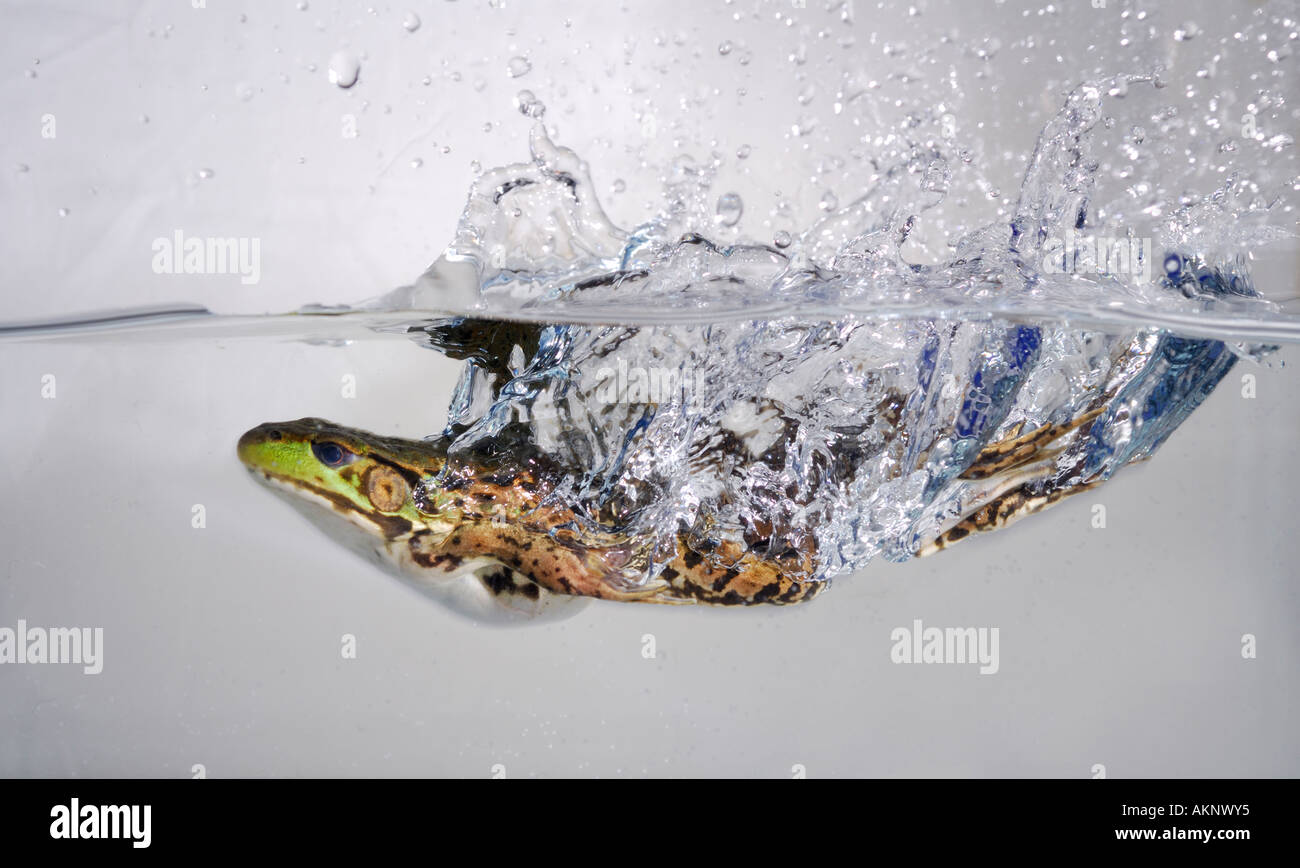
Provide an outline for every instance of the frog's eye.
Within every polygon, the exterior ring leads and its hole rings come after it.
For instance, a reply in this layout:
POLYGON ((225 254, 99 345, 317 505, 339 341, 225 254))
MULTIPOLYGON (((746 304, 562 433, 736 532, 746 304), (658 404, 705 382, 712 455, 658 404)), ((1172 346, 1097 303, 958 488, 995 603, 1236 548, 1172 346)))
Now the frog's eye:
POLYGON ((313 442, 312 451, 317 460, 329 467, 338 467, 357 456, 339 444, 331 442, 313 442))

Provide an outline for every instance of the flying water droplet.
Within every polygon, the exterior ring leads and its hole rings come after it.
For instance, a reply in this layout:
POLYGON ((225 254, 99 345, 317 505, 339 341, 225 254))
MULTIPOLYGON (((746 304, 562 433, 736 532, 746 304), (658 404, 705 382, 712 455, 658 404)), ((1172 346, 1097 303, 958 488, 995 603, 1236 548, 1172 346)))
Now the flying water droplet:
POLYGON ((788 231, 780 230, 775 233, 773 240, 774 245, 780 249, 788 248, 792 242, 792 237, 788 231))
POLYGON ((832 191, 828 190, 823 193, 818 206, 824 211, 829 212, 834 211, 839 205, 838 197, 832 191))
POLYGON ((531 62, 526 58, 522 56, 515 56, 510 59, 507 64, 507 72, 510 78, 518 78, 523 76, 530 72, 532 67, 531 62))
POLYGON ((417 31, 421 25, 421 20, 415 12, 411 11, 407 11, 403 17, 402 26, 408 32, 413 33, 417 31))
POLYGON ((743 144, 737 149, 736 154, 737 158, 743 160, 748 158, 752 151, 751 146, 747 144, 743 144))
POLYGON ((718 53, 723 56, 729 55, 733 49, 733 44, 728 40, 720 43, 718 47, 718 53))
POLYGON ((515 101, 517 107, 520 113, 528 117, 536 119, 543 117, 546 109, 544 103, 538 99, 532 91, 528 90, 520 90, 516 96, 515 101))
POLYGON ((339 51, 330 56, 328 74, 330 82, 344 89, 352 87, 358 80, 360 69, 360 62, 356 55, 346 51, 339 51))
POLYGON ((806 136, 812 132, 816 125, 816 120, 811 117, 804 117, 799 119, 791 128, 792 133, 798 137, 806 136))
POLYGON ((743 213, 743 201, 737 193, 725 193, 717 200, 715 221, 723 227, 734 227, 739 221, 743 213))

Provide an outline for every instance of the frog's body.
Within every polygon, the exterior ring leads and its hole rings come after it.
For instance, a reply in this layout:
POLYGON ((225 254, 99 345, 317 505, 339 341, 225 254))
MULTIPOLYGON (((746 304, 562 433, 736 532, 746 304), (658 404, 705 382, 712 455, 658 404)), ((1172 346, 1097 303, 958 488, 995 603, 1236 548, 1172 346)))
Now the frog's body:
MULTIPOLYGON (((530 616, 584 598, 642 602, 734 605, 799 603, 818 595, 827 582, 813 579, 815 550, 771 554, 766 540, 746 547, 731 541, 701 543, 680 536, 675 557, 647 584, 625 578, 628 571, 638 575, 643 559, 628 540, 578 538, 573 512, 551 505, 546 498, 561 474, 538 455, 512 461, 507 468, 498 460, 448 466, 445 440, 415 441, 383 437, 311 418, 258 426, 240 438, 239 457, 266 483, 284 492, 332 535, 422 588, 473 615, 508 613, 530 616)), ((1048 448, 1098 415, 1096 410, 1067 425, 1049 425, 1023 435, 1018 428, 981 452, 964 477, 990 480, 989 496, 973 505, 971 513, 919 548, 920 555, 939 550, 974 532, 1001 527, 1089 485, 1085 483, 1027 497, 1020 495, 1048 448)))
POLYGON ((767 559, 728 542, 702 553, 679 541, 677 554, 650 584, 640 587, 619 581, 620 570, 636 556, 626 543, 612 540, 606 546, 578 540, 571 528, 573 514, 542 503, 555 477, 543 461, 535 458, 509 470, 485 467, 473 474, 447 473, 445 443, 381 437, 316 419, 261 425, 242 436, 238 449, 241 458, 264 482, 287 494, 328 532, 426 590, 475 615, 501 609, 532 616, 568 597, 670 603, 700 602, 727 605, 798 602, 815 596, 825 583, 798 578, 811 572, 807 557, 767 559))

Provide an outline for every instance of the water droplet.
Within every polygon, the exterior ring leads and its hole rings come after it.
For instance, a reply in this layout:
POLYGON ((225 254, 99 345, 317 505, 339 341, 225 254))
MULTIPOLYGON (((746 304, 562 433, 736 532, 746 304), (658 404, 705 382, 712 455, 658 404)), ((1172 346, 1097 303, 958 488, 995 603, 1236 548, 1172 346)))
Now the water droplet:
POLYGON ((18 163, 15 168, 18 173, 27 173, 29 170, 29 165, 22 163, 18 163))
POLYGON ((816 126, 816 120, 811 117, 805 117, 800 119, 792 126, 791 130, 794 135, 800 137, 810 134, 816 126))
POLYGON ((790 233, 784 230, 780 230, 775 233, 773 240, 774 245, 780 249, 784 249, 790 246, 792 239, 790 233))
POLYGON ((620 178, 621 179, 615 179, 611 186, 612 193, 618 194, 623 193, 626 188, 626 184, 624 180, 620 178))
POLYGON ((344 89, 352 87, 358 80, 360 69, 360 61, 355 55, 347 51, 339 51, 330 56, 328 74, 330 82, 344 89))
POLYGON ((531 62, 526 58, 522 56, 515 56, 508 61, 507 68, 508 75, 512 78, 520 78, 532 70, 531 62))
POLYGON ((828 190, 823 193, 819 205, 820 209, 827 212, 833 211, 839 206, 838 197, 832 191, 828 190))
POLYGON ((544 104, 529 90, 520 90, 515 97, 515 103, 520 113, 528 117, 535 118, 540 118, 544 116, 546 108, 544 104))
POLYGON ((718 47, 718 53, 723 56, 730 54, 733 49, 733 44, 728 40, 720 43, 718 47))
POLYGON ((947 193, 951 180, 951 170, 946 160, 940 157, 934 159, 925 167, 922 177, 921 188, 930 192, 947 193))
POLYGON ((808 105, 813 99, 816 92, 815 87, 811 84, 809 84, 799 92, 797 99, 800 105, 808 105))
POLYGON ((197 177, 202 180, 207 180, 213 178, 215 174, 214 170, 207 168, 201 168, 197 170, 197 177))
POLYGON ((716 207, 716 222, 725 227, 734 227, 739 221, 743 213, 743 201, 737 193, 726 193, 719 197, 716 207))
POLYGON ((408 32, 413 33, 418 30, 421 25, 421 20, 415 12, 411 11, 407 11, 403 17, 402 26, 408 32))
POLYGON ((419 169, 423 166, 423 162, 422 158, 417 158, 410 160, 410 167, 413 169, 419 169))
POLYGON ((58 216, 62 218, 67 217, 70 213, 69 209, 65 207, 58 209, 58 216))
POLYGON ((751 146, 744 144, 737 149, 736 154, 737 158, 743 160, 748 158, 752 151, 751 146))
POLYGON ((296 5, 297 11, 307 11, 309 7, 307 0, 299 0, 296 5))
POLYGON ((146 114, 141 114, 139 118, 140 123, 145 124, 150 124, 150 117, 146 114))
POLYGON ((240 101, 247 102, 251 100, 255 94, 255 89, 250 83, 242 81, 236 84, 235 89, 236 96, 240 101))

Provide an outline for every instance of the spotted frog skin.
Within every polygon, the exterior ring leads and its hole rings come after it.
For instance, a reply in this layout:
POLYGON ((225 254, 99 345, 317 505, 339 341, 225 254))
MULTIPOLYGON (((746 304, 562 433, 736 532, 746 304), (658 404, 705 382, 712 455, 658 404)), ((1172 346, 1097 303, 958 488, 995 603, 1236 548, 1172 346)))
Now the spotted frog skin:
POLYGON ((636 567, 637 549, 626 540, 578 539, 571 512, 544 503, 559 474, 540 456, 475 464, 469 473, 449 468, 444 440, 414 441, 380 436, 313 418, 261 425, 242 435, 237 454, 258 479, 283 494, 334 537, 421 588, 474 616, 503 611, 532 616, 566 598, 592 598, 621 601, 731 605, 798 603, 816 597, 826 583, 802 578, 812 573, 812 551, 770 558, 731 542, 691 546, 679 538, 676 555, 648 585, 622 580, 625 568, 636 567))
MULTIPOLYGON (((472 616, 531 616, 587 598, 634 602, 723 605, 790 604, 812 600, 828 583, 813 579, 816 553, 811 543, 803 550, 773 555, 763 539, 748 544, 678 537, 675 557, 648 583, 641 580, 649 561, 633 540, 579 536, 573 511, 553 505, 546 496, 564 476, 547 458, 524 448, 449 464, 446 439, 410 440, 379 436, 312 417, 295 421, 263 424, 245 433, 238 443, 238 456, 258 479, 286 496, 333 537, 420 588, 472 616)), ((1073 477, 1071 483, 1045 491, 1037 485, 1063 441, 1082 432, 1104 410, 1104 402, 1070 422, 1023 432, 1023 423, 980 452, 961 478, 990 482, 981 497, 972 497, 967 514, 918 547, 918 556, 940 551, 976 532, 998 529, 1101 481, 1073 477)))

